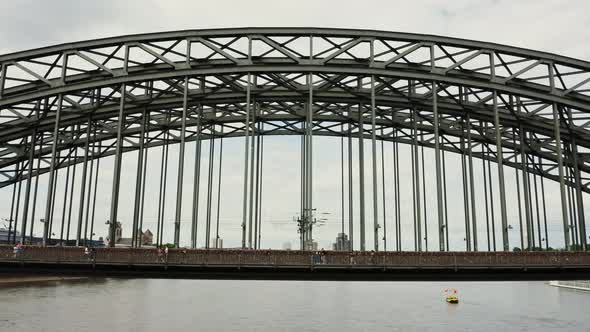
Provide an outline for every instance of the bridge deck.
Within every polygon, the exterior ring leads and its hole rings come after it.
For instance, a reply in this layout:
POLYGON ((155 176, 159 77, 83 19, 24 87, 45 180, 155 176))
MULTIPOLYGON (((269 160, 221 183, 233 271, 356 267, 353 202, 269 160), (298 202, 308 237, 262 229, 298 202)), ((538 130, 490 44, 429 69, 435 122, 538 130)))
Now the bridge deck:
POLYGON ((302 251, 170 249, 167 256, 161 255, 154 248, 97 248, 95 257, 84 256, 84 249, 79 247, 47 247, 25 246, 21 253, 15 254, 11 246, 0 246, 0 273, 55 273, 79 275, 222 279, 357 280, 517 280, 590 279, 590 252, 385 252, 340 252, 328 251, 321 253, 302 251))

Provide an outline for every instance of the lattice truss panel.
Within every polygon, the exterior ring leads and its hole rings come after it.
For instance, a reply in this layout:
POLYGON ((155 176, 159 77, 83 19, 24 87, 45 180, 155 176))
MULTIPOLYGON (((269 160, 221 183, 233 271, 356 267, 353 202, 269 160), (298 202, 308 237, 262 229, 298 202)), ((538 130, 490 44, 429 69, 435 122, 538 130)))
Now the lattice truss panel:
POLYGON ((435 147, 434 104, 439 115, 440 148, 447 151, 496 161, 500 142, 503 163, 559 182, 559 163, 564 165, 563 177, 566 184, 590 193, 590 130, 590 66, 587 62, 546 53, 487 43, 431 36, 384 32, 322 29, 228 29, 174 32, 121 37, 68 44, 0 56, 0 187, 49 171, 54 149, 56 168, 111 155, 116 152, 119 112, 122 108, 122 152, 137 150, 142 143, 148 147, 181 141, 183 119, 186 124, 185 141, 201 138, 243 136, 247 128, 262 135, 302 135, 311 99, 313 135, 358 137, 361 126, 365 137, 372 137, 371 112, 373 94, 375 105, 375 133, 378 139, 435 147), (498 127, 494 119, 495 109, 498 115, 498 127))

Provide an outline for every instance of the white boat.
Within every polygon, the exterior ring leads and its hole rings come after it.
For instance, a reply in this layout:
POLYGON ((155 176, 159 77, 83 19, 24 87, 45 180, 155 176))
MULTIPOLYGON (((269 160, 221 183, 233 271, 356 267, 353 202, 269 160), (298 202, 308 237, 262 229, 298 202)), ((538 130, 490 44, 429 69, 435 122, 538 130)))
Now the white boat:
POLYGON ((567 288, 580 290, 589 291, 590 291, 590 280, 574 280, 572 281, 551 281, 550 280, 549 285, 557 287, 567 288))

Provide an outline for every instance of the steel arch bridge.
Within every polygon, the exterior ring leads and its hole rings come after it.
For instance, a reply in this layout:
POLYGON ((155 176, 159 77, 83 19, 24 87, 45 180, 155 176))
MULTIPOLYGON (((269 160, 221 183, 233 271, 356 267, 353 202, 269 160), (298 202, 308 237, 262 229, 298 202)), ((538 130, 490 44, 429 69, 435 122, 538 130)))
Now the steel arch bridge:
MULTIPOLYGON (((306 28, 242 28, 234 29, 193 30, 125 36, 71 43, 25 51, 0 56, 0 187, 13 186, 11 217, 20 228, 23 242, 32 223, 39 176, 48 175, 45 225, 52 224, 57 169, 81 165, 79 211, 73 217, 77 243, 86 239, 93 185, 96 191, 98 173, 93 173, 94 161, 107 156, 115 156, 110 220, 117 220, 122 153, 138 150, 137 186, 134 203, 133 238, 141 224, 147 148, 180 144, 174 241, 178 246, 182 208, 192 210, 191 243, 196 247, 196 206, 182 207, 185 143, 195 140, 199 157, 201 140, 245 136, 244 186, 242 247, 259 247, 258 184, 260 173, 260 138, 272 135, 302 135, 302 244, 311 238, 313 202, 311 160, 314 136, 345 137, 349 139, 371 140, 373 197, 377 197, 376 141, 391 141, 396 152, 400 144, 409 144, 412 155, 415 250, 421 250, 419 146, 433 149, 435 157, 437 228, 440 250, 448 250, 448 226, 446 212, 445 152, 461 155, 466 250, 478 250, 473 159, 496 162, 503 250, 509 250, 505 165, 516 169, 519 192, 520 243, 522 248, 541 247, 540 225, 535 231, 531 174, 536 192, 537 176, 558 182, 563 238, 567 249, 573 244, 587 246, 583 195, 590 192, 590 115, 590 62, 557 55, 490 43, 427 35, 361 30, 306 28)), ((378 199, 366 212, 364 175, 357 185, 360 198, 360 248, 365 251, 365 214, 373 214, 374 249, 379 249, 378 199)), ((399 202, 399 158, 394 157, 396 205, 395 211, 396 249, 401 250, 399 202)), ((364 172, 363 144, 359 144, 359 169, 364 172)), ((354 242, 352 209, 348 235, 354 242)), ((110 223, 110 239, 115 238, 115 222, 110 223)), ((51 236, 45 226, 44 239, 51 236)))

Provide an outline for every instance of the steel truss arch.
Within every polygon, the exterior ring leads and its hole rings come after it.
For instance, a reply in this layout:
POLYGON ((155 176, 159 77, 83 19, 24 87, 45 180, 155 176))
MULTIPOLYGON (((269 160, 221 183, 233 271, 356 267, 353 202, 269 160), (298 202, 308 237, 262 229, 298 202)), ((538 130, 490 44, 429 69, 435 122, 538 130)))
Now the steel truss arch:
MULTIPOLYGON (((445 133, 445 143, 440 146, 445 151, 467 155, 471 152, 474 158, 496 162, 495 150, 491 147, 494 139, 489 130, 472 124, 473 130, 476 134, 472 134, 473 149, 461 148, 459 140, 461 136, 458 132, 454 121, 440 121, 439 126, 441 132, 445 133), (480 151, 483 144, 488 155, 480 151)), ((245 129, 235 124, 242 124, 246 118, 242 115, 216 121, 204 121, 200 140, 205 141, 211 139, 244 137, 245 129)), ((273 129, 256 132, 262 136, 288 136, 303 135, 303 130, 299 127, 303 121, 299 116, 271 115, 261 115, 257 121, 273 129), (276 122, 282 122, 283 126, 278 126, 276 122)), ((83 125, 64 143, 59 145, 60 155, 56 164, 57 169, 83 163, 83 157, 71 158, 76 149, 83 149, 87 141, 83 134, 89 123, 83 125)), ((164 130, 180 131, 181 121, 168 121, 165 115, 159 113, 159 117, 152 117, 157 124, 148 125, 146 129, 147 136, 154 136, 144 142, 146 148, 160 147, 165 144, 172 145, 180 143, 178 139, 166 142, 161 137, 164 130)), ((395 121, 380 119, 375 121, 379 129, 391 130, 385 135, 377 135, 377 139, 389 142, 396 142, 411 145, 413 141, 409 132, 413 125, 402 119, 395 121), (394 139, 394 132, 398 133, 394 139)), ((324 137, 347 137, 349 133, 335 129, 341 124, 353 123, 351 119, 343 119, 338 116, 321 116, 316 116, 318 129, 313 130, 313 135, 324 137), (330 125, 321 125, 322 121, 330 125)), ((89 160, 113 156, 116 152, 112 143, 117 133, 110 130, 103 134, 98 134, 89 141, 91 145, 97 143, 98 152, 89 155, 89 160)), ((555 173, 555 164, 547 164, 537 165, 533 164, 524 168, 527 172, 545 177, 551 180, 559 182, 559 178, 555 173)), ((130 144, 123 149, 123 153, 137 151, 140 146, 138 141, 141 130, 139 127, 129 127, 123 131, 123 136, 130 144)), ((432 138, 434 126, 421 123, 415 127, 423 134, 416 141, 416 145, 434 149, 432 138)), ((505 165, 522 170, 523 166, 515 160, 521 146, 507 140, 503 147, 512 151, 503 161, 505 165)), ((527 146, 525 152, 532 157, 538 157, 553 161, 551 154, 527 146)), ((18 168, 16 177, 0 184, 1 188, 27 178, 26 168, 18 168)), ((47 147, 41 150, 33 152, 35 157, 45 160, 51 155, 51 148, 47 147)), ((188 130, 185 142, 194 142, 197 138, 196 131, 188 130)), ((49 172, 49 166, 31 173, 31 176, 38 176, 49 172)), ((186 122, 187 127, 195 126, 198 122, 196 118, 186 122)), ((368 130, 364 130, 363 139, 370 139, 372 133, 368 130)), ((571 186, 575 185, 573 177, 566 178, 566 183, 571 186)), ((351 133, 358 138, 358 124, 354 123, 355 130, 351 133)), ((590 188, 586 185, 581 189, 590 194, 590 188)), ((424 116, 424 121, 432 121, 424 116)), ((95 124, 90 124, 91 128, 95 128, 95 124)), ((136 122, 142 121, 139 117, 136 122)), ((357 115, 358 111, 352 113, 357 115)))
POLYGON ((172 132, 172 143, 208 138, 247 136, 260 122, 262 135, 307 135, 361 137, 419 145, 486 159, 548 178, 561 184, 569 186, 590 194, 590 62, 553 54, 490 43, 427 35, 361 30, 305 28, 242 28, 237 29, 195 30, 115 37, 47 47, 0 56, 0 187, 87 160, 164 144, 158 132, 172 132), (101 152, 85 157, 72 157, 73 151, 96 144, 101 152), (142 114, 147 111, 150 115, 146 141, 139 142, 142 114), (30 164, 43 161, 44 166, 33 170, 30 164), (342 124, 351 124, 352 132, 344 131, 342 124), (468 148, 463 143, 467 137, 474 142, 468 148), (250 122, 254 104, 256 119, 250 122), (304 122, 313 128, 305 130, 304 122), (485 152, 475 152, 483 146, 485 152))
MULTIPOLYGON (((504 127, 516 129, 512 131, 507 129, 503 131, 503 146, 518 152, 520 148, 512 144, 512 138, 519 138, 518 126, 523 126, 527 131, 536 135, 524 148, 526 152, 552 162, 545 165, 548 171, 539 170, 540 174, 556 181, 555 171, 556 155, 550 151, 555 151, 552 123, 544 117, 522 115, 515 111, 517 105, 511 105, 511 109, 502 109, 501 122, 504 127), (521 117, 526 117, 529 121, 523 125, 521 117)), ((377 123, 380 127, 411 128, 409 109, 421 110, 421 119, 431 126, 420 129, 432 135, 432 100, 428 90, 423 94, 385 94, 375 98, 381 115, 377 123), (387 119, 387 112, 394 114, 396 118, 387 119)), ((22 145, 32 131, 50 133, 55 120, 54 116, 49 115, 39 121, 20 120, 18 124, 13 122, 10 129, 4 131, 5 140, 16 140, 17 144, 7 144, 0 156, 0 169, 5 169, 19 162, 26 162, 30 153, 30 145, 22 145)), ((210 110, 203 115, 214 119, 216 110, 221 109, 226 115, 218 120, 220 124, 225 123, 243 124, 245 111, 243 88, 232 91, 217 91, 213 96, 197 91, 189 94, 189 106, 194 107, 198 104, 206 105, 210 110)), ((63 137, 70 137, 73 126, 80 125, 82 130, 86 127, 89 116, 106 128, 107 134, 96 136, 101 140, 112 139, 119 109, 119 101, 114 99, 108 103, 97 106, 91 104, 80 108, 80 112, 64 108, 61 123, 64 128, 63 137)), ((345 116, 342 105, 354 105, 361 101, 367 110, 370 93, 365 87, 353 91, 344 91, 340 89, 327 89, 315 93, 319 113, 328 112, 330 117, 315 116, 319 120, 333 123, 354 122, 357 116, 345 116)), ((303 90, 258 92, 253 89, 257 102, 266 103, 269 109, 276 108, 267 116, 262 116, 261 120, 269 122, 276 121, 291 122, 291 126, 296 126, 301 122, 303 111, 300 105, 306 98, 303 90), (279 103, 290 103, 297 106, 287 107, 279 103)), ((480 124, 493 122, 491 107, 483 103, 465 101, 457 102, 456 98, 439 96, 437 100, 441 114, 450 118, 447 128, 441 129, 443 134, 460 138, 466 134, 456 126, 468 113, 472 121, 481 121, 480 124)), ((133 98, 137 105, 128 106, 125 114, 130 117, 126 128, 133 125, 136 120, 134 116, 146 109, 157 111, 168 110, 172 112, 182 106, 182 97, 178 96, 178 91, 172 91, 166 95, 140 96, 133 98)), ((563 129, 562 140, 577 138, 577 144, 582 148, 590 148, 590 141, 585 139, 586 132, 580 128, 563 129)), ((494 145, 493 132, 489 132, 472 122, 471 127, 480 135, 474 135, 474 142, 494 145)), ((77 140, 73 139, 64 140, 68 143, 58 145, 58 150, 67 149, 71 146, 83 146, 85 141, 83 137, 77 140)), ((17 176, 9 176, 0 184, 4 187, 27 176, 22 172, 17 176)), ((584 173, 590 173, 590 166, 581 155, 578 160, 578 166, 584 173)), ((50 147, 33 152, 36 159, 51 153, 50 147)), ((225 130, 227 136, 238 136, 233 129, 225 130)), ((565 156, 565 164, 572 166, 573 158, 565 156)), ((590 183, 584 181, 583 190, 588 192, 590 183)), ((186 123, 190 126, 197 121, 193 118, 186 123)), ((179 125, 180 121, 176 121, 170 126, 179 125)), ((49 143, 51 139, 50 134, 45 142, 49 143)), ((569 185, 574 183, 567 178, 569 185)), ((462 151, 455 147, 455 152, 462 151)), ((338 135, 334 132, 328 135, 338 135)))

